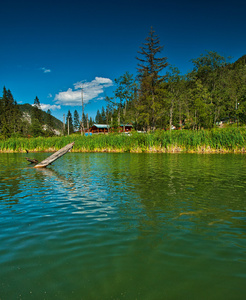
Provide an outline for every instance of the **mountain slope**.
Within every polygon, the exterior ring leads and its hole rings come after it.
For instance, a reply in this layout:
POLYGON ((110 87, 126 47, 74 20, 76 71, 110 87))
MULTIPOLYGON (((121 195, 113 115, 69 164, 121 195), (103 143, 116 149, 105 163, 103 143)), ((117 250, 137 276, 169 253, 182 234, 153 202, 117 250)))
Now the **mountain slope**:
MULTIPOLYGON (((30 123, 31 123, 31 117, 33 110, 34 109, 32 105, 28 104, 18 104, 19 107, 21 112, 23 113, 23 117, 30 123)), ((59 120, 53 116, 51 116, 53 122, 54 128, 55 129, 59 131, 62 131, 63 127, 63 123, 59 120)), ((46 112, 42 111, 42 116, 43 120, 47 120, 47 118, 48 114, 46 112)))

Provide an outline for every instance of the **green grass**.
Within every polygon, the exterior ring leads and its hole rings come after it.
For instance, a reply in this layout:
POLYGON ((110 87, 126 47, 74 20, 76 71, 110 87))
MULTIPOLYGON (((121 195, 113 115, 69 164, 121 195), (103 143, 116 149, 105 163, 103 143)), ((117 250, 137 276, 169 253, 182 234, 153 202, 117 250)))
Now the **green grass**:
POLYGON ((157 131, 149 134, 133 132, 130 136, 119 134, 104 134, 88 136, 72 135, 65 137, 50 137, 46 138, 42 137, 34 138, 11 138, 7 140, 0 140, 0 149, 4 152, 25 152, 25 148, 32 152, 39 151, 56 151, 68 144, 74 141, 75 143, 73 150, 75 152, 94 152, 98 151, 119 152, 175 152, 179 151, 188 152, 244 152, 246 145, 246 130, 243 128, 227 128, 223 129, 203 130, 198 131, 184 130, 170 131, 157 131))

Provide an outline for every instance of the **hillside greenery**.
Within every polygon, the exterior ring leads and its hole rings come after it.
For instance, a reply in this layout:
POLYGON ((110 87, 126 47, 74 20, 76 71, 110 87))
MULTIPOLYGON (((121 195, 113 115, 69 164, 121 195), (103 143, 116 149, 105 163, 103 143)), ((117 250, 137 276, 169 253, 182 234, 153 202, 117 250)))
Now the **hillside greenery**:
MULTIPOLYGON (((31 116, 33 115, 33 111, 34 107, 32 105, 28 104, 18 104, 19 108, 22 113, 26 113, 27 115, 31 116)), ((55 117, 51 115, 51 124, 52 124, 54 129, 61 131, 62 131, 63 125, 63 123, 55 117)), ((47 121, 46 122, 46 123, 48 122, 48 118, 49 118, 47 114, 48 110, 47 112, 43 111, 41 111, 42 119, 47 121)))

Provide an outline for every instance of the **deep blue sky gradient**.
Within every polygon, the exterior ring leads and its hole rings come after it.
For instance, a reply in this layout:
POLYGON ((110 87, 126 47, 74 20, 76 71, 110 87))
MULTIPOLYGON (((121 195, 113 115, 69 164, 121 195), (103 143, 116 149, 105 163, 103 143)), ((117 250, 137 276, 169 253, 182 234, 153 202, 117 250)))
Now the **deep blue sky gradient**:
MULTIPOLYGON (((246 22, 245 18, 246 6, 246 0, 224 1, 219 0, 197 1, 159 1, 134 0, 114 1, 107 0, 103 1, 45 1, 9 1, 1 2, 0 21, 0 89, 4 86, 11 91, 18 103, 32 103, 37 95, 42 104, 57 105, 55 98, 60 92, 65 92, 69 89, 74 90, 74 83, 81 81, 92 82, 97 76, 113 80, 128 71, 136 75, 137 59, 137 52, 147 36, 152 25, 164 48, 162 55, 167 57, 169 63, 178 67, 183 74, 192 69, 191 59, 196 58, 206 50, 215 51, 224 56, 232 56, 232 62, 246 53, 246 22)), ((104 92, 99 94, 86 105, 85 112, 94 117, 98 109, 105 105, 104 101, 100 99, 106 95, 111 95, 114 87, 104 86, 104 92)), ((63 113, 67 113, 69 108, 73 114, 74 108, 81 112, 81 106, 61 105, 60 109, 52 110, 52 114, 62 120, 63 113)))

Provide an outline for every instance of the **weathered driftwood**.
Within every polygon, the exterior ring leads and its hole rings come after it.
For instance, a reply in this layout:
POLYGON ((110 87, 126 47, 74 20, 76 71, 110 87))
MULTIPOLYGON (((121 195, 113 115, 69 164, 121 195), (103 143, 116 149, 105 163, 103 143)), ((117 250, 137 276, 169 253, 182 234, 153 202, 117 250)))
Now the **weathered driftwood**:
POLYGON ((31 159, 27 157, 24 158, 28 161, 28 162, 37 164, 38 162, 39 161, 35 159, 31 159))
POLYGON ((47 158, 41 162, 36 165, 35 164, 35 168, 44 168, 59 158, 65 154, 73 148, 74 142, 69 144, 64 147, 47 158))

